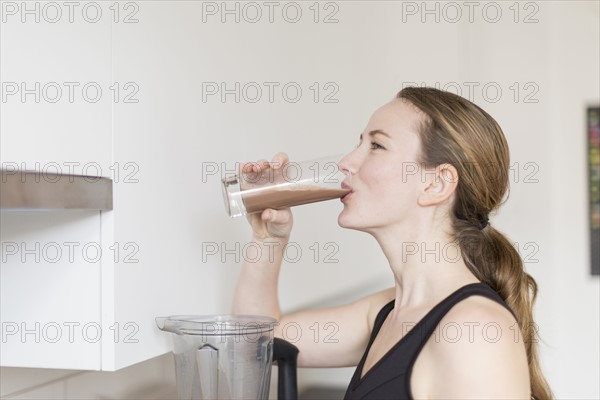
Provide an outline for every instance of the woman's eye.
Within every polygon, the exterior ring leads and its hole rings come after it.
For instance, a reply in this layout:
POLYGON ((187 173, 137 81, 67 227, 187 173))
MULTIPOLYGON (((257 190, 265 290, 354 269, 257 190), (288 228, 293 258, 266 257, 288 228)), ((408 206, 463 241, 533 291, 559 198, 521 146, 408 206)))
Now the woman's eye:
POLYGON ((384 149, 384 147, 375 142, 371 142, 371 149, 384 149))

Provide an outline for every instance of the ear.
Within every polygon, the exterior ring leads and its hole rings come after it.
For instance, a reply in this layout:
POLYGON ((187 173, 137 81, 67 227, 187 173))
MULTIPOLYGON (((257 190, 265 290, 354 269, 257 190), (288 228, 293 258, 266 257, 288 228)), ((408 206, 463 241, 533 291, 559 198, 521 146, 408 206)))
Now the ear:
POLYGON ((441 164, 433 169, 427 169, 424 174, 424 184, 418 198, 418 204, 422 206, 428 206, 441 204, 451 197, 454 193, 458 184, 458 174, 456 168, 450 164, 441 164))

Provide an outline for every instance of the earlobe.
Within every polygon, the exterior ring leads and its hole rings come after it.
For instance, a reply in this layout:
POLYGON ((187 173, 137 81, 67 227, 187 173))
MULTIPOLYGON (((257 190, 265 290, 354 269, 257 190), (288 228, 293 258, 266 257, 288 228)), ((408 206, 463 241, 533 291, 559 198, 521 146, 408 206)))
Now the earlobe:
POLYGON ((424 176, 427 178, 423 184, 423 188, 419 196, 418 201, 419 205, 424 206, 428 206, 440 204, 450 198, 456 189, 458 182, 458 174, 455 167, 450 164, 441 164, 433 170, 428 171, 424 176))

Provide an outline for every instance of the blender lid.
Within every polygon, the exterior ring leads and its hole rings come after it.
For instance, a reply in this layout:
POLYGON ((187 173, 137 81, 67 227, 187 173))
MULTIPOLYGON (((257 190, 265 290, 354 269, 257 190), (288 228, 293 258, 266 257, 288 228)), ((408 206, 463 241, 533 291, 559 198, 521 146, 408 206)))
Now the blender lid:
POLYGON ((277 320, 270 317, 250 315, 174 315, 167 317, 157 317, 156 320, 159 329, 178 334, 211 336, 230 335, 253 335, 272 331, 277 324, 277 320))

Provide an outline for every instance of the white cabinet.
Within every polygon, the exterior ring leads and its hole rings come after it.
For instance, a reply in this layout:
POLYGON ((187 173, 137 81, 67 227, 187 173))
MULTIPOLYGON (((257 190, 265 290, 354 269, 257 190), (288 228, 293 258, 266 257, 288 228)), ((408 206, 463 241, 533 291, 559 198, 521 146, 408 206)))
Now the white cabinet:
MULTIPOLYGON (((33 179, 52 180, 51 174, 79 174, 110 177, 111 151, 111 97, 110 20, 103 3, 3 2, 0 30, 0 73, 2 88, 0 108, 0 152, 1 168, 8 171, 23 170, 34 171, 33 179)), ((108 332, 103 331, 100 276, 103 264, 100 211, 29 211, 1 212, 1 303, 2 339, 0 356, 1 366, 89 369, 100 369, 102 344, 108 332)))
POLYGON ((19 168, 38 171, 42 174, 56 172, 110 177, 111 156, 111 108, 113 94, 111 88, 111 18, 105 2, 3 2, 0 29, 0 65, 2 89, 0 128, 2 133, 0 139, 1 144, 0 157, 3 169, 19 168))
POLYGON ((223 270, 222 265, 202 262, 202 243, 224 238, 226 218, 218 185, 218 175, 203 185, 200 170, 203 157, 216 154, 211 150, 218 137, 208 138, 190 121, 199 117, 187 103, 197 95, 182 89, 188 80, 179 73, 181 56, 189 50, 190 41, 174 47, 169 34, 161 30, 164 15, 181 16, 180 12, 167 5, 130 2, 2 2, 1 59, 2 94, 0 132, 2 169, 36 170, 38 179, 47 179, 49 173, 103 176, 113 179, 113 211, 2 211, 1 309, 2 335, 0 362, 1 366, 107 370, 115 370, 170 351, 169 336, 159 333, 154 321, 156 316, 180 313, 204 313, 227 312, 227 296, 221 289, 225 273, 232 277, 236 269, 223 270), (169 59, 171 51, 178 56, 169 59))
POLYGON ((46 211, 40 212, 1 212, 2 264, 0 268, 1 295, 0 308, 2 324, 1 360, 3 366, 19 366, 76 369, 100 369, 101 363, 100 354, 103 340, 102 333, 100 272, 102 267, 99 211, 46 211))

